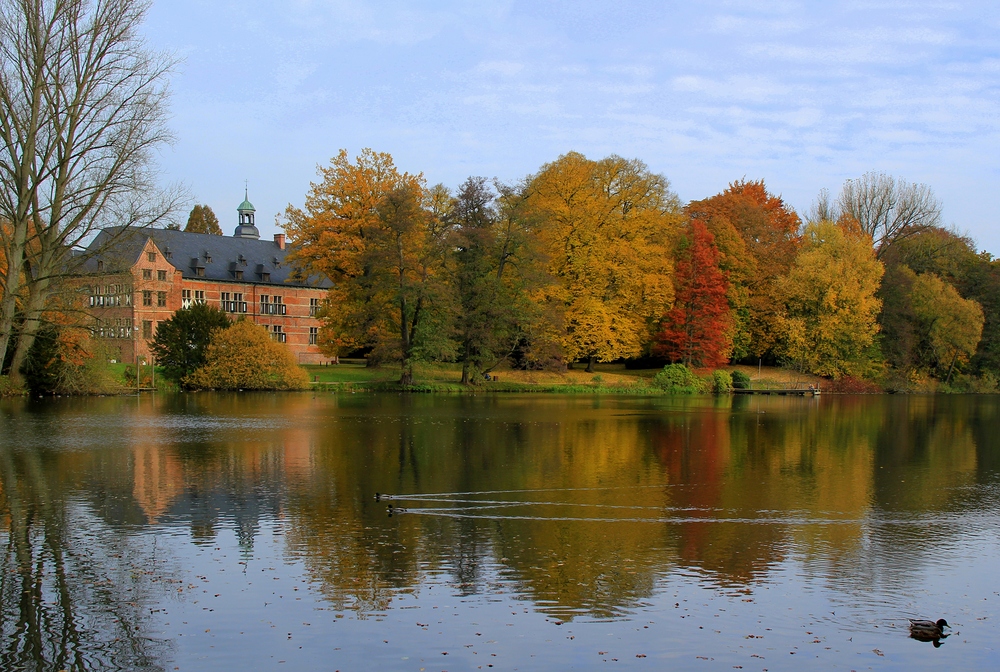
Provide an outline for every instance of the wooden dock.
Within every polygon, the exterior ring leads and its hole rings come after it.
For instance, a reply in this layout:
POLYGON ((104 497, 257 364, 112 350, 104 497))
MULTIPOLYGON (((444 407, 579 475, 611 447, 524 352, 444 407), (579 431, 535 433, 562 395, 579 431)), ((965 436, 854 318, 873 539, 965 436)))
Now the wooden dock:
POLYGON ((753 387, 740 389, 736 388, 732 389, 733 394, 801 396, 817 396, 821 394, 820 388, 816 386, 796 383, 776 383, 776 387, 753 387))

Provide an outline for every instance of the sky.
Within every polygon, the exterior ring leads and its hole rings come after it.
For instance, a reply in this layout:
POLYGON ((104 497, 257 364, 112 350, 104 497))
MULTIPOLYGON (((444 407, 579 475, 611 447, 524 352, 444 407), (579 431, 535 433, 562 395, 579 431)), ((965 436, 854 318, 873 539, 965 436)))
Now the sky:
POLYGON ((514 183, 571 150, 596 159, 612 154, 643 160, 652 171, 665 175, 682 202, 709 197, 739 178, 759 179, 803 215, 824 187, 836 196, 845 180, 876 170, 931 187, 943 205, 943 223, 971 236, 981 248, 1000 256, 1000 228, 994 202, 1000 194, 1000 4, 995 1, 945 2, 714 2, 474 1, 240 0, 154 0, 143 31, 151 48, 172 53, 179 61, 171 79, 171 127, 177 140, 159 156, 165 181, 185 184, 194 202, 210 205, 230 235, 247 185, 262 237, 276 233, 275 219, 290 204, 300 207, 318 169, 344 148, 353 156, 365 147, 392 154, 398 167, 454 189, 471 174, 514 183))

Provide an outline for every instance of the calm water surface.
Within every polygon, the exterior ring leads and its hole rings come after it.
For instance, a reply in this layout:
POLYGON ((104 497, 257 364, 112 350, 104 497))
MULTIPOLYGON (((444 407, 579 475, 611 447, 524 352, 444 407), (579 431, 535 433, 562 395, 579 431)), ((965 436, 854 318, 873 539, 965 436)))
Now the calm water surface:
POLYGON ((1000 397, 879 397, 663 399, 536 396, 472 397, 380 395, 200 395, 0 402, 0 670, 162 669, 331 670, 593 670, 1000 669, 1000 397), (946 617, 954 631, 939 647, 909 639, 906 618, 946 617))

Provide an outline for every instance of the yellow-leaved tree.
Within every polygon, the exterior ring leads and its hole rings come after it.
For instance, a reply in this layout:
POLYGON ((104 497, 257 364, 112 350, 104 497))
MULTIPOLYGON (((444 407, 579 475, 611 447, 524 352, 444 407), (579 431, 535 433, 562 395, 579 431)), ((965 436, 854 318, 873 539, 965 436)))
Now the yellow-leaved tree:
POLYGON ((782 354, 802 369, 818 375, 838 377, 845 375, 862 377, 876 373, 881 362, 874 341, 879 329, 877 319, 882 303, 876 296, 884 270, 883 265, 875 258, 870 237, 859 230, 827 221, 819 221, 806 226, 804 247, 793 263, 788 275, 780 280, 779 286, 784 296, 785 312, 779 324, 783 333, 782 354))
POLYGON ((949 382, 956 365, 967 362, 974 354, 981 338, 985 318, 982 308, 975 300, 963 298, 953 286, 932 273, 923 273, 913 280, 911 297, 914 313, 924 328, 927 342, 939 371, 947 370, 945 382, 949 382))
POLYGON ((682 223, 680 204, 664 176, 652 173, 641 161, 612 156, 595 162, 578 153, 569 153, 544 166, 527 184, 527 207, 537 220, 538 233, 552 280, 540 293, 540 300, 553 318, 552 333, 568 362, 586 358, 590 371, 594 362, 638 356, 649 343, 660 318, 667 312, 673 299, 671 245, 682 223))
POLYGON ((308 375, 296 362, 294 356, 286 346, 274 340, 265 327, 257 325, 247 320, 241 320, 226 328, 214 331, 206 351, 206 363, 183 379, 184 386, 195 389, 240 390, 287 390, 304 389, 308 387, 308 375))

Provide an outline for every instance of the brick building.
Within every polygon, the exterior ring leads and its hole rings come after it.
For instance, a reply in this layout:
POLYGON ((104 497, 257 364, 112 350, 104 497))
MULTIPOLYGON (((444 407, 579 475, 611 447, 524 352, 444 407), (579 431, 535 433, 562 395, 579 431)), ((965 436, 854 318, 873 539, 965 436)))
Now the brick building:
POLYGON ((123 361, 133 363, 137 356, 151 362, 149 344, 155 334, 157 324, 171 317, 177 309, 201 302, 219 307, 234 319, 246 318, 266 327, 275 339, 286 344, 302 365, 328 362, 316 344, 320 324, 316 315, 330 285, 329 280, 303 277, 284 262, 287 253, 284 234, 276 234, 273 241, 261 240, 254 222, 254 207, 247 199, 238 207, 239 223, 232 237, 164 229, 143 229, 125 232, 119 229, 102 230, 89 247, 90 256, 86 268, 91 278, 87 289, 89 309, 95 320, 93 331, 123 361))

